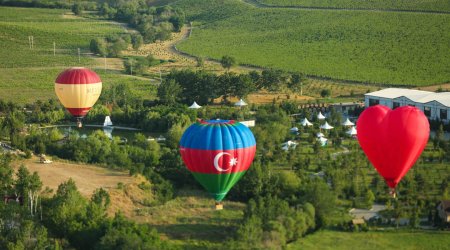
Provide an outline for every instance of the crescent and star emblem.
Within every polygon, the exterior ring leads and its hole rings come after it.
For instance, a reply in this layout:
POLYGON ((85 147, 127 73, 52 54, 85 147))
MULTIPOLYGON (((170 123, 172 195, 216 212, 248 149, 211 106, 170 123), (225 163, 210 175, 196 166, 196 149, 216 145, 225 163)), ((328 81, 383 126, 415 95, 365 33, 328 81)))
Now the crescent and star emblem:
POLYGON ((222 172, 228 171, 231 167, 237 164, 237 158, 231 158, 231 160, 229 162, 229 167, 225 169, 224 169, 219 166, 219 162, 220 158, 224 155, 228 155, 231 156, 231 154, 224 152, 220 152, 222 153, 218 153, 214 158, 214 167, 217 171, 222 172))

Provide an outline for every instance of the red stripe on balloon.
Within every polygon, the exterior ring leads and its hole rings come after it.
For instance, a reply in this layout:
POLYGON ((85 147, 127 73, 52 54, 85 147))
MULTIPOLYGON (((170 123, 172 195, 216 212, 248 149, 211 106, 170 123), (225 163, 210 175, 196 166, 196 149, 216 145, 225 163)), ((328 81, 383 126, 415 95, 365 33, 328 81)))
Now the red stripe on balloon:
POLYGON ((86 108, 66 108, 72 115, 78 117, 82 117, 86 116, 89 111, 91 108, 92 107, 88 107, 86 108))
POLYGON ((218 174, 224 174, 235 173, 245 171, 249 168, 253 160, 256 150, 256 146, 245 148, 241 148, 230 150, 205 150, 185 148, 181 147, 180 152, 184 162, 190 171, 199 173, 218 174))
POLYGON ((92 84, 101 83, 101 80, 99 76, 94 72, 86 68, 70 68, 61 73, 57 78, 55 82, 59 84, 92 84))

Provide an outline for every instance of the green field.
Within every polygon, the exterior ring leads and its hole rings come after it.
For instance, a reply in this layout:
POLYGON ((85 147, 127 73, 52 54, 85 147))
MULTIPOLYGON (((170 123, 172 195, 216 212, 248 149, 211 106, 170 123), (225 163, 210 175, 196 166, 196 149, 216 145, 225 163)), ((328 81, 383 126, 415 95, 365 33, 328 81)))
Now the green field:
POLYGON ((236 0, 212 1, 206 6, 197 0, 184 0, 176 3, 187 11, 189 19, 194 20, 194 28, 190 38, 177 47, 190 54, 218 59, 225 55, 234 56, 240 64, 250 64, 301 72, 305 74, 336 79, 360 81, 371 83, 381 83, 401 85, 429 85, 450 81, 450 58, 447 53, 450 49, 450 15, 432 14, 361 11, 344 11, 258 8, 236 0))
POLYGON ((253 1, 272 6, 294 6, 307 7, 340 8, 374 9, 391 10, 403 10, 426 11, 450 11, 450 2, 446 0, 429 0, 425 1, 421 0, 399 0, 395 1, 389 0, 373 0, 369 1, 353 0, 251 0, 253 1))
POLYGON ((103 69, 98 69, 92 57, 83 53, 89 52, 89 44, 91 39, 125 32, 121 26, 107 21, 79 18, 67 14, 69 10, 0 7, 0 58, 0 99, 22 103, 30 103, 38 99, 43 100, 56 97, 53 90, 54 86, 54 81, 60 72, 68 67, 77 66, 84 66, 94 68, 100 75, 106 88, 113 83, 125 83, 134 85, 132 89, 140 96, 148 99, 154 95, 150 92, 149 79, 138 78, 120 74, 116 71, 109 71, 105 74, 103 69), (30 49, 28 36, 33 36, 34 48, 30 49), (81 63, 78 62, 77 48, 81 48, 81 63), (53 42, 56 42, 56 55, 53 55, 53 42))
POLYGON ((425 250, 434 249, 432 250, 447 249, 450 245, 450 232, 428 231, 405 231, 401 230, 397 231, 393 230, 394 231, 378 232, 362 232, 358 233, 329 231, 320 231, 310 235, 289 245, 288 249, 299 249, 346 250, 355 250, 360 249, 369 250, 392 249, 401 250, 399 249, 417 250, 421 249, 425 250))

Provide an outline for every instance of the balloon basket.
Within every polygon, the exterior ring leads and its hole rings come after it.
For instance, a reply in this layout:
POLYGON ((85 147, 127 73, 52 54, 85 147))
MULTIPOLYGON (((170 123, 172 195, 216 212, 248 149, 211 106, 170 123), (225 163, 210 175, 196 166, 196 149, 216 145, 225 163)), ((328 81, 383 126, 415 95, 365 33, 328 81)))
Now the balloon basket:
POLYGON ((215 205, 215 210, 223 210, 223 203, 221 202, 216 202, 215 205))
POLYGON ((391 188, 390 187, 389 193, 390 197, 394 199, 396 198, 396 193, 395 189, 391 188))
POLYGON ((78 128, 82 128, 82 124, 81 120, 77 120, 77 126, 78 128))

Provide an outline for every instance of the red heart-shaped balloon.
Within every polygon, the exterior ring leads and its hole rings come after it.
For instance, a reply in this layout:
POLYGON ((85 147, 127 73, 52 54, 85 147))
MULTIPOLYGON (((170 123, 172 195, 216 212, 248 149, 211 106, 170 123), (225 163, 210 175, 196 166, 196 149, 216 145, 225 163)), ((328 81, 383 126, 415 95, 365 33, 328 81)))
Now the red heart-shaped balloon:
POLYGON ((379 173, 386 181, 389 187, 394 188, 417 160, 425 147, 429 137, 429 123, 423 112, 416 108, 411 106, 405 106, 392 110, 385 106, 377 105, 368 108, 359 116, 357 123, 357 135, 359 143, 369 160, 374 166, 379 173))

